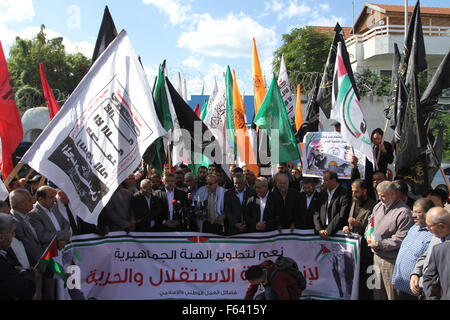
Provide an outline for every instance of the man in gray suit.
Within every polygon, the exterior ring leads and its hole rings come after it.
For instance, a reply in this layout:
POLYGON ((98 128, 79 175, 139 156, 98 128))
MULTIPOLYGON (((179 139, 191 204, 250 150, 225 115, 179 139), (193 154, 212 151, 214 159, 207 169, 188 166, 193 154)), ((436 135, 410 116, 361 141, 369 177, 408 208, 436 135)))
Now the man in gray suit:
POLYGON ((419 294, 421 285, 421 281, 423 281, 423 290, 427 299, 432 298, 436 296, 436 291, 440 294, 437 284, 440 282, 440 286, 442 289, 442 294, 441 299, 450 299, 449 283, 449 267, 448 263, 450 255, 442 251, 448 250, 448 244, 440 246, 441 244, 450 242, 450 213, 441 207, 434 207, 427 212, 426 217, 426 224, 428 229, 432 232, 434 236, 430 242, 428 249, 419 259, 411 275, 410 284, 411 289, 415 294, 419 294), (435 254, 434 249, 439 245, 440 247, 435 254), (437 279, 435 275, 439 274, 441 278, 437 279), (445 270, 448 273, 441 273, 445 270), (427 269, 432 268, 431 271, 427 269))
MULTIPOLYGON (((55 210, 56 197, 57 191, 53 188, 47 185, 44 185, 39 188, 36 193, 37 202, 35 204, 34 209, 29 212, 30 222, 33 226, 36 232, 41 245, 44 250, 49 246, 53 238, 56 236, 58 249, 61 250, 70 239, 71 235, 70 229, 70 225, 64 218, 58 210, 55 210)), ((53 277, 53 273, 47 268, 46 272, 42 274, 42 300, 52 300, 56 299, 56 292, 57 280, 53 277)))
POLYGON ((427 251, 418 258, 414 269, 411 273, 410 281, 409 285, 412 292, 419 296, 425 293, 424 280, 424 275, 427 270, 430 263, 431 255, 435 246, 445 241, 450 240, 450 225, 449 214, 443 207, 434 207, 427 211, 425 220, 427 227, 433 234, 429 245, 427 251))
POLYGON ((34 266, 39 260, 44 250, 40 241, 39 242, 39 237, 33 226, 31 225, 29 213, 33 208, 33 201, 30 192, 24 188, 20 188, 12 191, 9 196, 11 208, 11 213, 16 220, 16 238, 23 243, 30 265, 34 266))
POLYGON ((55 235, 58 243, 58 249, 62 249, 66 243, 70 240, 71 234, 70 229, 70 225, 64 218, 59 211, 54 209, 56 201, 56 190, 48 185, 44 185, 39 188, 36 193, 37 199, 34 209, 29 212, 30 222, 33 226, 37 234, 43 248, 46 249, 55 235))

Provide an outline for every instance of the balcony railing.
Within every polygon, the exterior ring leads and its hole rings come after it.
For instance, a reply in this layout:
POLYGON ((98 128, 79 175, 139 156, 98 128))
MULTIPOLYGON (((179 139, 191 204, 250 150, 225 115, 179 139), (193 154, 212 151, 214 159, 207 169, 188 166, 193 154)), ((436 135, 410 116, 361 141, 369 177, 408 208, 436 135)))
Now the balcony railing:
MULTIPOLYGON (((366 32, 362 34, 357 34, 346 40, 347 47, 354 44, 358 42, 364 42, 378 36, 393 35, 404 35, 405 30, 403 25, 385 25, 381 26, 375 27, 366 32)), ((422 26, 424 36, 443 36, 450 37, 450 27, 434 26, 422 26)))

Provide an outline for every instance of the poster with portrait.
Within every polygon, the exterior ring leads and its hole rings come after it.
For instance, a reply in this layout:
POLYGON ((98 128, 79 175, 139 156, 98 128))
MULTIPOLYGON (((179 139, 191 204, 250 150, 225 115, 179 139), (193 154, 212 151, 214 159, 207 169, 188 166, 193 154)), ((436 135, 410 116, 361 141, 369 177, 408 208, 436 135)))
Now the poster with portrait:
POLYGON ((361 152, 353 148, 342 136, 340 132, 308 132, 303 139, 303 175, 310 177, 322 177, 325 170, 332 170, 337 172, 339 179, 351 179, 352 169, 352 158, 354 154, 358 159, 358 170, 362 179, 364 179, 365 167, 365 162, 366 156, 361 152))

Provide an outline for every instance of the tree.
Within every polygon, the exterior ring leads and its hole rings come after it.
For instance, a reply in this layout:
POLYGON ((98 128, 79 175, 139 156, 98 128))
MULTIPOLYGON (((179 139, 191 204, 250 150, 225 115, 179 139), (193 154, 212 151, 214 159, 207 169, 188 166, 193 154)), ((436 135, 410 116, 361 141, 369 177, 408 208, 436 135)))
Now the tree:
MULTIPOLYGON (((300 73, 315 72, 322 73, 326 62, 332 41, 332 35, 317 31, 312 27, 308 26, 303 28, 293 28, 291 33, 282 34, 282 45, 274 53, 274 58, 272 66, 275 73, 278 74, 282 55, 284 55, 285 62, 288 72, 291 89, 295 91, 301 78, 300 73)), ((306 90, 312 89, 314 80, 309 84, 302 84, 302 88, 306 90)))
POLYGON ((90 59, 80 53, 70 54, 66 53, 62 37, 47 39, 44 31, 46 26, 41 25, 40 32, 30 40, 17 37, 14 44, 11 46, 7 63, 16 96, 17 106, 22 110, 42 105, 44 100, 40 76, 39 65, 42 61, 44 65, 47 79, 51 87, 58 102, 64 102, 72 92, 90 68, 90 59))

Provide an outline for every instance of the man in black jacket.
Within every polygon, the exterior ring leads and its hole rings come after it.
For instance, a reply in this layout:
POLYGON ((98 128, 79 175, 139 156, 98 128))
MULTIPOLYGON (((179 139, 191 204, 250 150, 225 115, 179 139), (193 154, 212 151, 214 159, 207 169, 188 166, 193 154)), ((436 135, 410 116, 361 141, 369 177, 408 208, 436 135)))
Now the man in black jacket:
POLYGON ((234 187, 225 192, 224 199, 224 210, 226 217, 228 221, 228 234, 232 235, 240 233, 244 233, 248 231, 247 226, 245 219, 245 214, 247 206, 247 202, 250 197, 255 195, 255 191, 253 189, 246 187, 246 177, 241 173, 236 173, 233 178, 234 187))
POLYGON ((321 201, 319 193, 315 189, 315 184, 313 178, 303 178, 303 192, 300 193, 300 204, 299 202, 300 210, 300 214, 295 217, 295 227, 298 229, 314 229, 314 225, 313 218, 314 214, 319 212, 321 205, 321 201))
POLYGON ((352 199, 350 193, 343 188, 338 182, 338 177, 336 172, 328 170, 323 172, 323 190, 321 194, 321 200, 322 202, 320 212, 316 212, 313 217, 314 219, 315 231, 319 234, 322 239, 326 239, 340 230, 346 225, 348 218, 352 199))
POLYGON ((155 191, 155 196, 159 198, 162 204, 162 214, 157 224, 159 231, 167 232, 184 231, 187 229, 188 224, 186 218, 186 209, 188 201, 187 198, 187 193, 175 187, 176 181, 174 173, 166 173, 164 176, 164 189, 155 191))
POLYGON ((33 276, 34 271, 27 270, 23 269, 19 270, 8 263, 6 256, 6 250, 9 248, 15 233, 16 225, 13 216, 5 213, 0 213, 0 300, 5 300, 32 299, 35 294, 36 288, 33 276))
POLYGON ((245 218, 249 232, 263 232, 272 231, 276 229, 278 225, 278 221, 273 203, 273 193, 269 190, 267 177, 258 177, 255 182, 255 186, 256 194, 252 196, 248 199, 246 211, 246 218, 245 218))
POLYGON ((148 179, 143 179, 140 184, 140 190, 133 195, 132 200, 132 205, 133 211, 135 215, 136 224, 135 229, 136 232, 157 232, 157 223, 158 219, 162 216, 163 211, 163 207, 161 202, 159 198, 154 195, 155 191, 153 191, 152 186, 152 182, 148 179))
POLYGON ((300 214, 300 193, 297 189, 289 188, 289 179, 287 175, 283 173, 277 173, 274 181, 276 185, 273 192, 274 204, 275 212, 279 219, 278 224, 278 230, 290 228, 291 232, 295 227, 295 220, 300 214))

